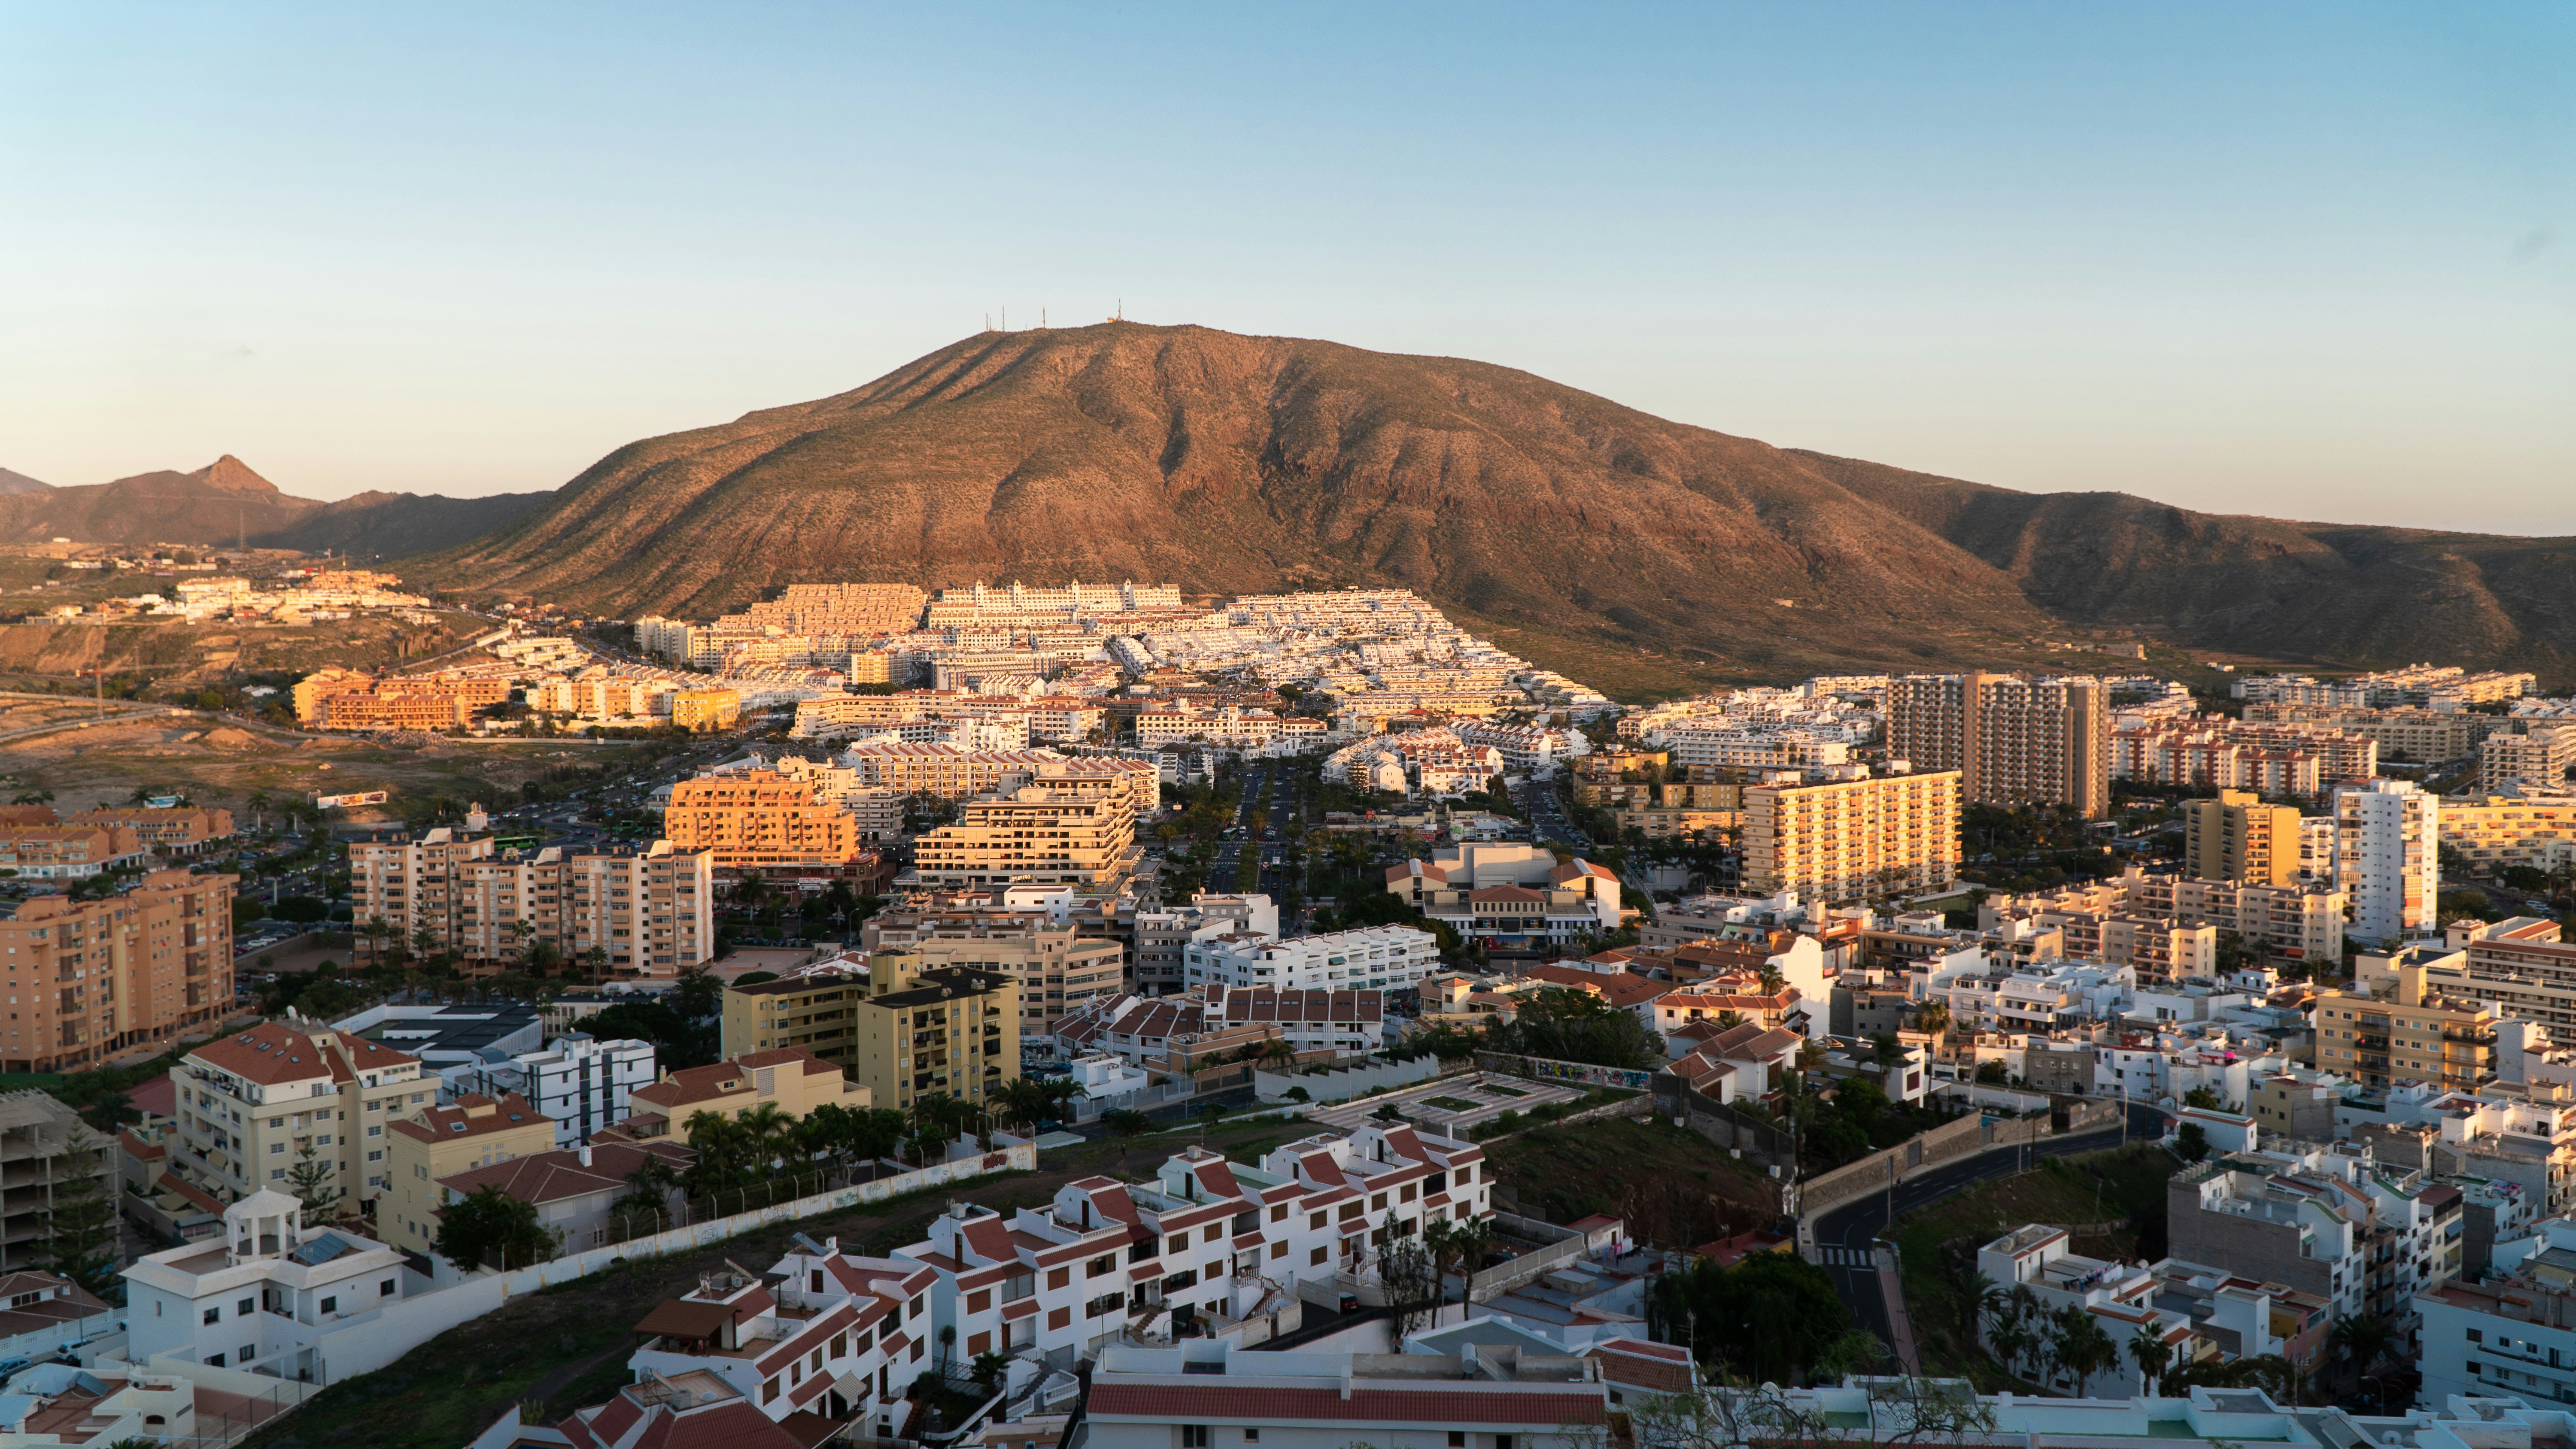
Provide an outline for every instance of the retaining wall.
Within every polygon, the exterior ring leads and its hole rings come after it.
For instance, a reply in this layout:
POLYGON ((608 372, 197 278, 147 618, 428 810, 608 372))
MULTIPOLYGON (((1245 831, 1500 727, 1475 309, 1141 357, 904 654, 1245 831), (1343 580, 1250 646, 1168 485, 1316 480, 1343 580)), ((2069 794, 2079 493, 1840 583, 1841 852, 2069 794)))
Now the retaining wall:
POLYGON ((1024 1142, 979 1155, 681 1227, 503 1273, 484 1272, 402 1302, 318 1337, 325 1383, 380 1369, 440 1333, 497 1309, 510 1298, 597 1273, 620 1260, 651 1258, 711 1247, 761 1227, 813 1217, 1001 1171, 1035 1169, 1037 1149, 1024 1142))

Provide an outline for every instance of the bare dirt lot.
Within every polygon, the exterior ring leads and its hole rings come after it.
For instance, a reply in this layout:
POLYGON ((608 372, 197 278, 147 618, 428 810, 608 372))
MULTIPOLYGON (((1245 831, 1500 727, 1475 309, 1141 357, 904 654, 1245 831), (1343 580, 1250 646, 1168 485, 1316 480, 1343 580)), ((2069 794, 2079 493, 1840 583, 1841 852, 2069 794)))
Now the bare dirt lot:
MULTIPOLYGON (((168 716, 61 731, 0 743, 0 797, 36 787, 53 791, 60 812, 128 801, 137 788, 185 793, 198 803, 242 810, 252 790, 290 797, 383 790, 403 796, 438 795, 498 803, 553 764, 596 764, 617 748, 544 741, 498 744, 409 735, 403 744, 306 734, 199 716, 168 716)), ((44 710, 61 708, 34 701, 24 725, 51 722, 44 710)), ((390 812, 351 811, 349 823, 392 817, 390 812)), ((0 711, 0 732, 13 727, 14 711, 0 711)))

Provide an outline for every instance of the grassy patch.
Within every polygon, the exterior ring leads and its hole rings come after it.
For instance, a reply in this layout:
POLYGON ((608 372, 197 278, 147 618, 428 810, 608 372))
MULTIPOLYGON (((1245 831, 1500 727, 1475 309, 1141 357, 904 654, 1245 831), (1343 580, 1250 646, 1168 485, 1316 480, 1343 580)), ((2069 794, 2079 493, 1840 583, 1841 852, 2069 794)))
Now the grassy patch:
POLYGON ((2181 1164, 2158 1146, 2141 1144, 2077 1156, 2043 1158, 2032 1171, 1977 1186, 1900 1217, 1891 1236, 1900 1251, 1906 1300, 1926 1372, 1967 1372, 1979 1377, 1981 1386, 2007 1386, 1982 1351, 1973 1349, 1964 1324, 1965 1284, 1974 1276, 1977 1247, 2029 1222, 2068 1226, 2115 1223, 2110 1229, 2078 1233, 2077 1251, 2101 1257, 2131 1257, 2139 1251, 2139 1226, 2159 1218, 2166 1182, 2181 1164))
POLYGON ((542 1292, 514 1298, 491 1314, 439 1335, 385 1369, 335 1382, 296 1411, 244 1441, 252 1449, 347 1442, 391 1449, 449 1449, 472 1439, 513 1404, 529 1404, 528 1418, 548 1422, 604 1399, 632 1377, 626 1366, 634 1345, 632 1326, 656 1303, 686 1291, 728 1257, 754 1269, 765 1268, 787 1249, 791 1234, 800 1231, 817 1240, 837 1236, 848 1251, 880 1253, 921 1238, 948 1198, 964 1188, 975 1200, 1004 1212, 1047 1201, 1067 1173, 997 1175, 964 1185, 946 1185, 845 1212, 765 1228, 699 1252, 625 1264, 542 1292))
POLYGON ((1763 1171, 1694 1133, 1655 1119, 1614 1118, 1532 1131, 1486 1146, 1489 1168, 1499 1184, 1516 1192, 1520 1213, 1564 1224, 1595 1213, 1621 1216, 1634 1236, 1662 1246, 1686 1248, 1750 1226, 1768 1227, 1774 1210, 1773 1184, 1763 1171))

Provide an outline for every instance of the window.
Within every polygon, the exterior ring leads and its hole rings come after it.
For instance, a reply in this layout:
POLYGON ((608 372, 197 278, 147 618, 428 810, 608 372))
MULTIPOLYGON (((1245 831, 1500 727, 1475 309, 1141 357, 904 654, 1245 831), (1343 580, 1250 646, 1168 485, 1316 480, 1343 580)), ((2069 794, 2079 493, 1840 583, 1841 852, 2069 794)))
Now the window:
POLYGON ((1258 1444, 1260 1440, 1260 1430, 1256 1428, 1246 1428, 1242 1431, 1245 1444, 1258 1444))
POLYGON ((1185 1424, 1181 1426, 1181 1449, 1209 1449, 1209 1428, 1205 1425, 1185 1424))
POLYGON ((203 1311, 202 1320, 203 1324, 208 1325, 216 1324, 220 1318, 220 1306, 207 1308, 203 1311))
POLYGON ((320 1312, 326 1314, 336 1313, 337 1309, 337 1301, 336 1296, 329 1296, 321 1299, 318 1306, 320 1312))
POLYGON ((1069 1285, 1070 1277, 1069 1269, 1058 1268, 1049 1271, 1046 1287, 1051 1290, 1064 1288, 1069 1285))
POLYGON ((1323 1247, 1317 1247, 1312 1250, 1309 1263, 1314 1266, 1323 1266, 1327 1261, 1328 1250, 1323 1247))
POLYGON ((395 1279, 387 1279, 381 1281, 379 1289, 380 1296, 391 1295, 396 1291, 397 1283, 395 1279))
POLYGON ((1186 1234, 1171 1236, 1166 1245, 1166 1251, 1174 1253, 1185 1252, 1188 1246, 1188 1240, 1186 1234))
POLYGON ((966 1311, 971 1314, 987 1311, 991 1305, 991 1290, 980 1290, 966 1296, 966 1311))
POLYGON ((1450 1449, 1465 1449, 1467 1437, 1465 1432, 1453 1430, 1448 1432, 1447 1438, 1450 1449))
POLYGON ((1327 1215, 1321 1211, 1310 1214, 1309 1230, 1320 1230, 1326 1227, 1327 1221, 1327 1215))

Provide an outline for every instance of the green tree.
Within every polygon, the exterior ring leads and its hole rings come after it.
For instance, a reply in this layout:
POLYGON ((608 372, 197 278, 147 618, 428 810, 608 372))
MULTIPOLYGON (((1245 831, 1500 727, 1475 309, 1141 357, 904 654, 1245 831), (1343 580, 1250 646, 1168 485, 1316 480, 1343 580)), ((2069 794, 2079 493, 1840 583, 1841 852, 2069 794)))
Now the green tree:
POLYGON ((1645 1302, 1650 1333, 1659 1342, 1688 1343, 1699 1362, 1722 1366, 1752 1382, 1793 1383, 1854 1325, 1825 1270, 1787 1253, 1761 1253, 1727 1269, 1703 1260, 1653 1281, 1645 1302))
POLYGON ((1101 1120, 1103 1125, 1116 1135, 1131 1137, 1155 1131, 1155 1122, 1147 1113, 1132 1109, 1120 1109, 1106 1113, 1101 1120))
POLYGON ((116 1204, 101 1182, 102 1156, 95 1148, 80 1144, 64 1155, 68 1178, 59 1185, 43 1218, 43 1234, 37 1245, 37 1257, 46 1270, 70 1280, 95 1295, 104 1296, 117 1283, 122 1265, 121 1231, 116 1204))
POLYGON ((484 1185, 460 1202, 452 1203, 441 1211, 439 1231, 433 1245, 438 1255, 467 1270, 496 1259, 504 1272, 552 1259, 560 1244, 560 1234, 544 1226, 536 1205, 503 1192, 497 1185, 484 1185))
POLYGON ((304 1217, 310 1222, 326 1221, 336 1215, 337 1206, 344 1193, 337 1183, 337 1161, 322 1159, 309 1138, 289 1168, 284 1183, 285 1190, 304 1204, 304 1217))
POLYGON ((2198 1163, 2208 1156, 2211 1146, 2203 1129, 2196 1123, 2184 1123, 2176 1135, 2176 1152, 2188 1163, 2198 1163))
POLYGON ((1496 1026, 1487 1036, 1491 1050, 1619 1068, 1641 1069, 1656 1066, 1665 1059, 1662 1038, 1630 1012, 1613 1007, 1589 991, 1550 986, 1532 994, 1521 1003, 1514 1021, 1496 1026))

